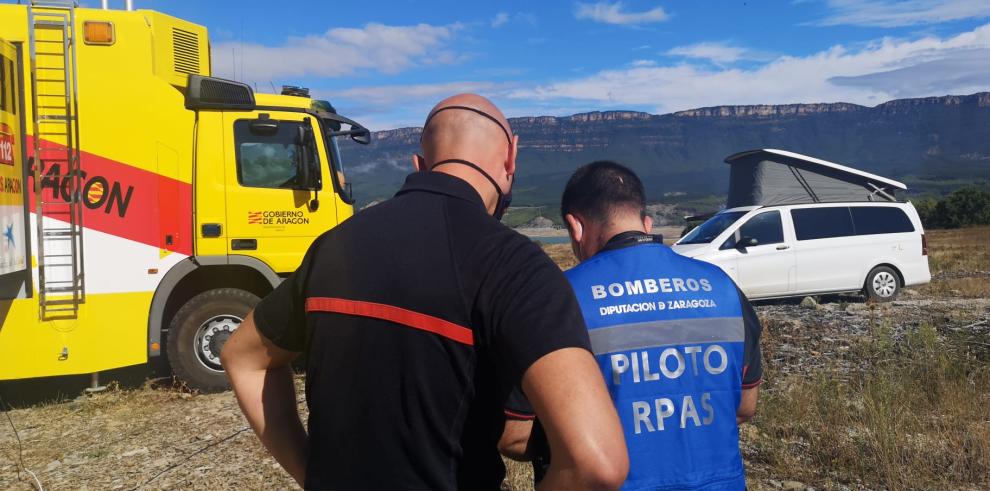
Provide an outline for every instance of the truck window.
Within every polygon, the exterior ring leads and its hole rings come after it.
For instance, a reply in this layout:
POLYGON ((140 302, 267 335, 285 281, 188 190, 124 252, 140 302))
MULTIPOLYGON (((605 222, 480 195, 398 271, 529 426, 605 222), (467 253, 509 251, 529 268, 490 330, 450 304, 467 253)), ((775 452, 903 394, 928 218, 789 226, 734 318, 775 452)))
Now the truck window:
POLYGON ((848 236, 855 235, 849 208, 844 206, 840 207, 810 208, 792 209, 791 214, 797 240, 808 240, 848 236))
POLYGON ((749 219, 745 224, 740 227, 736 233, 729 237, 720 249, 730 249, 735 247, 738 239, 744 237, 756 238, 758 245, 765 245, 782 243, 784 241, 782 224, 779 211, 769 211, 757 215, 749 219))
POLYGON ((855 206, 851 209, 856 235, 865 235, 882 234, 915 232, 914 227, 910 220, 902 209, 888 206, 884 207, 876 206, 872 207, 862 206, 855 206))
POLYGON ((253 133, 250 129, 251 120, 238 120, 234 124, 236 159, 238 181, 242 186, 283 189, 295 189, 300 182, 302 176, 297 176, 305 151, 308 153, 310 165, 318 169, 318 156, 311 148, 307 148, 297 142, 298 128, 305 123, 296 121, 279 121, 277 133, 270 135, 260 135, 253 133))

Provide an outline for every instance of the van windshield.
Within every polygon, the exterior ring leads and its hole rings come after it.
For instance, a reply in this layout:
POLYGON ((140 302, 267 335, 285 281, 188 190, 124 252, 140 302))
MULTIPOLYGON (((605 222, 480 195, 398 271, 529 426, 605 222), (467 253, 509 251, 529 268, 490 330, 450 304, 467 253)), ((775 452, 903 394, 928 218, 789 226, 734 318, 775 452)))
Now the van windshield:
POLYGON ((724 212, 717 214, 694 229, 678 242, 678 244, 699 244, 710 243, 724 231, 741 217, 747 213, 746 211, 735 211, 731 212, 724 212))

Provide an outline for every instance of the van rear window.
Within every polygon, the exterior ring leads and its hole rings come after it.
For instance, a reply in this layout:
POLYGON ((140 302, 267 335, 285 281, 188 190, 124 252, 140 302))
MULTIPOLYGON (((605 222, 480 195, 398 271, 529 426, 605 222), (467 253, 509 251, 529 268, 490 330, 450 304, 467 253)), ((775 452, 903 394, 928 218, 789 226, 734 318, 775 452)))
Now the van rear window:
POLYGON ((848 236, 855 235, 851 216, 848 207, 827 207, 825 208, 812 208, 792 209, 791 214, 797 240, 809 240, 848 236))
POLYGON ((894 207, 878 207, 852 206, 851 209, 856 235, 865 235, 914 232, 914 227, 910 220, 902 209, 894 207))

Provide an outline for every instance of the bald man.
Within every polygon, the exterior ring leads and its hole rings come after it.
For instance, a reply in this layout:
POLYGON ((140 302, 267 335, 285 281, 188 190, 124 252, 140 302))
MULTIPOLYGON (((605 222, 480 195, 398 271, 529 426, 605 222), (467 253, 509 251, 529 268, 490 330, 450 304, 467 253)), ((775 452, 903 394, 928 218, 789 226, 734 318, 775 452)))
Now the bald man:
POLYGON ((621 427, 593 357, 581 312, 565 277, 534 243, 498 222, 510 202, 518 144, 506 118, 488 99, 464 93, 441 101, 427 116, 421 139, 421 154, 413 156, 414 172, 394 198, 365 210, 315 240, 298 270, 259 304, 225 345, 221 357, 243 412, 264 445, 297 482, 309 489, 499 489, 505 472, 496 447, 505 421, 503 407, 511 388, 520 384, 545 428, 554 459, 542 485, 547 489, 614 489, 622 484, 629 466, 621 427), (301 351, 306 353, 306 401, 310 411, 307 433, 299 419, 289 364, 301 351))

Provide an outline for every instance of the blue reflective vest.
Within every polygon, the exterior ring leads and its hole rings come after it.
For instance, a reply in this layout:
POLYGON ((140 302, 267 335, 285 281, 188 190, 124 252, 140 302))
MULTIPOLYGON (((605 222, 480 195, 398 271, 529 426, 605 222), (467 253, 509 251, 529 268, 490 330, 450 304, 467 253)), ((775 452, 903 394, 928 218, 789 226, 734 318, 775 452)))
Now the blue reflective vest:
POLYGON ((595 356, 603 373, 623 427, 630 458, 630 471, 623 489, 672 489, 745 490, 744 472, 739 448, 736 415, 742 392, 745 335, 740 294, 731 279, 714 265, 680 256, 662 244, 650 243, 601 252, 566 273, 582 308, 595 356))

